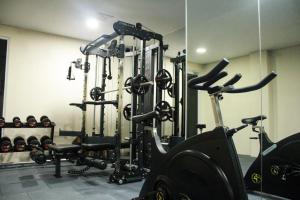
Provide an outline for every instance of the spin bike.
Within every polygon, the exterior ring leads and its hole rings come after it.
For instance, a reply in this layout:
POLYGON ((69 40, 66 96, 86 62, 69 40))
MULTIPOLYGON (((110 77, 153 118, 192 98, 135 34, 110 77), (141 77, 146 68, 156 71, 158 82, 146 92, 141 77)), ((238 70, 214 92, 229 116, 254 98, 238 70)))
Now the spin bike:
POLYGON ((263 87, 271 81, 277 74, 271 72, 267 77, 257 84, 242 88, 235 89, 232 85, 240 79, 242 75, 238 74, 221 86, 214 86, 212 85, 228 74, 223 69, 230 63, 224 58, 220 63, 215 66, 210 72, 202 76, 191 79, 188 83, 188 86, 193 89, 207 91, 211 98, 216 125, 215 129, 189 138, 183 142, 166 152, 162 146, 159 138, 155 133, 152 142, 152 152, 151 171, 144 184, 137 199, 142 200, 150 199, 175 200, 179 199, 186 200, 196 200, 200 199, 211 200, 247 200, 248 198, 239 161, 232 137, 237 132, 248 125, 244 125, 233 129, 226 128, 223 123, 219 102, 223 98, 221 93, 242 93, 257 90, 263 87))
POLYGON ((263 115, 260 115, 255 117, 242 119, 242 124, 251 125, 254 132, 258 133, 258 137, 251 137, 251 139, 259 139, 261 151, 255 160, 249 168, 244 178, 247 190, 255 191, 259 191, 291 199, 300 199, 300 191, 299 193, 300 184, 300 133, 297 133, 279 141, 280 142, 275 143, 270 140, 263 126, 257 125, 259 121, 265 120, 267 117, 263 115))

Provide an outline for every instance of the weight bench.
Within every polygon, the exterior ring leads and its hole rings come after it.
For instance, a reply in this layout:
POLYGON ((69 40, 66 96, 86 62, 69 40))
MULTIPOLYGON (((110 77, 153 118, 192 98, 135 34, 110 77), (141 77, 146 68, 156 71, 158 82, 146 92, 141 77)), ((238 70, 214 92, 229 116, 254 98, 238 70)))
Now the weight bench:
POLYGON ((49 150, 54 153, 53 154, 55 167, 55 175, 53 175, 57 178, 60 178, 61 176, 61 160, 67 152, 68 153, 75 153, 77 152, 82 148, 78 145, 68 144, 64 145, 64 144, 62 145, 49 145, 49 150))
POLYGON ((110 143, 104 143, 92 144, 88 144, 84 143, 82 145, 82 149, 84 150, 91 151, 95 151, 108 150, 116 148, 114 147, 116 146, 110 143))
MULTIPOLYGON (((96 151, 107 150, 111 150, 115 149, 115 139, 116 138, 107 136, 108 137, 105 137, 101 138, 101 142, 99 142, 99 137, 91 137, 87 138, 87 143, 82 143, 80 147, 80 145, 71 144, 55 145, 49 145, 49 150, 54 153, 53 154, 53 158, 55 166, 55 175, 53 175, 57 178, 61 178, 61 159, 65 157, 66 154, 71 153, 76 153, 80 150, 82 149, 86 151, 96 151), (97 142, 98 143, 94 143, 92 142, 97 142)), ((129 142, 123 142, 125 143, 121 143, 121 148, 129 148, 130 145, 129 142)))

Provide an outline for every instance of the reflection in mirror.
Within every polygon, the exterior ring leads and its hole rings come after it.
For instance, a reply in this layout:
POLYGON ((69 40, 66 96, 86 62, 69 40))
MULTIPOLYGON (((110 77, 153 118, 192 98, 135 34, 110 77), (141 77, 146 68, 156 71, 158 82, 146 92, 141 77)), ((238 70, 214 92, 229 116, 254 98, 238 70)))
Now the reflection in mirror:
MULTIPOLYGON (((202 1, 194 0, 187 0, 187 72, 196 77, 203 76, 212 70, 223 58, 227 58, 229 62, 225 70, 221 70, 215 75, 193 87, 198 89, 196 97, 197 110, 188 104, 187 109, 197 114, 198 134, 215 133, 214 128, 220 126, 226 127, 227 131, 227 147, 237 150, 228 155, 224 153, 223 157, 231 156, 231 163, 226 163, 227 167, 231 166, 231 171, 235 173, 236 177, 230 176, 230 172, 226 172, 226 165, 222 169, 229 180, 234 193, 238 192, 245 194, 236 199, 250 198, 248 199, 256 199, 262 197, 261 188, 262 179, 261 174, 261 164, 259 164, 256 170, 251 172, 247 172, 250 166, 254 163, 255 159, 260 158, 260 147, 258 137, 258 132, 262 129, 259 125, 263 108, 260 87, 264 91, 268 91, 276 74, 272 74, 270 69, 266 71, 264 59, 266 55, 260 52, 260 45, 258 5, 259 1, 232 0, 226 1, 206 0, 202 1), (254 184, 255 188, 249 193, 248 183, 254 184), (249 86, 257 86, 255 87, 250 87, 249 91, 234 89, 247 87, 249 86), (244 186, 234 187, 234 183, 239 183, 244 186), (263 79, 270 73, 269 79, 263 79), (232 165, 239 165, 242 167, 233 167, 232 165), (257 120, 252 118, 257 116, 257 120), (213 109, 210 108, 212 103, 213 109)), ((224 160, 214 159, 221 167, 224 160)), ((187 121, 187 127, 194 127, 193 122, 187 121)), ((192 96, 188 94, 187 101, 188 103, 192 96)), ((194 90, 190 88, 188 92, 194 90)))
POLYGON ((300 183, 300 150, 299 115, 300 109, 299 105, 300 97, 299 93, 300 89, 299 74, 300 76, 300 1, 294 0, 288 0, 284 1, 278 0, 262 0, 260 4, 261 44, 261 64, 263 75, 272 71, 276 71, 279 75, 270 85, 268 89, 263 90, 262 98, 262 113, 267 117, 263 121, 258 123, 258 127, 265 127, 260 131, 260 135, 262 150, 262 155, 261 159, 262 165, 262 191, 271 194, 291 199, 300 199, 300 193, 299 189, 300 183))

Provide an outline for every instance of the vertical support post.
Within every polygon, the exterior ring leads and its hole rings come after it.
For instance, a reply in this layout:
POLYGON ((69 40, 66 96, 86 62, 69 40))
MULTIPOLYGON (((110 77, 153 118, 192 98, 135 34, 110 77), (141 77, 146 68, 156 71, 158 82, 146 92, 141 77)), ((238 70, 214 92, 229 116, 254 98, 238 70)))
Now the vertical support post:
MULTIPOLYGON (((118 174, 120 173, 120 167, 121 145, 121 138, 122 120, 123 100, 123 88, 122 90, 123 84, 123 79, 124 71, 123 73, 124 56, 123 58, 119 58, 118 71, 118 93, 117 97, 118 105, 117 113, 116 128, 116 135, 115 133, 116 139, 116 143, 115 150, 116 156, 115 169, 115 173, 118 174)), ((119 39, 119 43, 120 45, 124 45, 124 36, 121 35, 119 39)))
POLYGON ((86 101, 87 97, 87 86, 88 74, 90 67, 89 60, 89 54, 86 54, 84 66, 84 76, 83 89, 82 110, 82 121, 81 136, 80 141, 81 143, 84 142, 84 139, 86 135, 86 105, 83 103, 86 101))
MULTIPOLYGON (((106 68, 107 64, 106 59, 109 59, 109 66, 111 63, 110 58, 106 57, 103 58, 102 74, 101 91, 105 91, 106 85, 106 77, 107 79, 106 68)), ((104 136, 104 121, 105 109, 105 105, 101 105, 100 108, 100 127, 99 125, 100 129, 100 136, 104 136)), ((101 98, 104 102, 105 98, 105 93, 102 93, 101 96, 101 98)))
MULTIPOLYGON (((131 142, 130 140, 131 148, 131 162, 136 159, 137 147, 136 143, 137 139, 137 123, 131 120, 130 122, 131 124, 131 142), (134 143, 135 145, 132 144, 134 143)), ((134 45, 133 52, 133 64, 132 77, 134 77, 138 75, 138 71, 139 63, 138 64, 139 59, 139 55, 137 54, 136 53, 136 48, 134 45)), ((137 95, 133 93, 132 92, 131 101, 131 116, 133 116, 137 115, 137 95)))
POLYGON ((174 85, 175 91, 175 100, 174 121, 174 129, 173 136, 180 136, 179 129, 179 111, 180 103, 179 105, 180 99, 180 94, 179 96, 180 90, 180 85, 179 83, 180 79, 179 75, 180 71, 180 67, 179 62, 175 61, 174 63, 175 73, 175 81, 174 85))
POLYGON ((56 153, 54 157, 55 157, 55 175, 53 175, 57 178, 61 178, 61 156, 56 153))
POLYGON ((186 95, 187 89, 187 84, 186 86, 187 80, 186 67, 186 63, 185 56, 182 58, 184 58, 181 62, 182 78, 182 82, 181 86, 182 90, 182 111, 181 128, 181 137, 187 138, 186 123, 186 103, 187 93, 186 95))
MULTIPOLYGON (((143 122, 138 124, 137 125, 137 142, 138 160, 138 168, 142 174, 142 172, 144 164, 144 151, 143 153, 144 145, 143 140, 145 128, 143 122)), ((141 60, 140 73, 141 75, 145 75, 145 67, 146 49, 146 41, 143 40, 141 43, 141 60)), ((139 95, 138 102, 138 113, 140 114, 144 114, 144 95, 140 96, 139 95)))
POLYGON ((219 98, 217 94, 214 94, 210 96, 212 105, 213 111, 216 127, 223 126, 224 126, 222 116, 219 102, 219 98))
MULTIPOLYGON (((158 51, 158 64, 157 68, 158 67, 157 71, 158 71, 162 69, 163 69, 163 43, 164 42, 160 41, 158 51)), ((162 123, 157 120, 155 121, 156 125, 156 133, 161 139, 162 132, 161 134, 162 128, 162 123)), ((156 88, 156 103, 160 102, 161 100, 162 102, 162 90, 157 87, 156 88)))

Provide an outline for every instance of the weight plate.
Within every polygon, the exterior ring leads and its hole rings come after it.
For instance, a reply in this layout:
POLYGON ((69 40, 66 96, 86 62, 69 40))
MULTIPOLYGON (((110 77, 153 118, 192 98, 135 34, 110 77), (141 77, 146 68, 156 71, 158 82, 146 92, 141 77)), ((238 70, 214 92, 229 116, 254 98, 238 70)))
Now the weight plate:
POLYGON ((129 121, 130 119, 131 121, 131 104, 128 104, 124 107, 123 111, 123 115, 125 119, 129 121))
POLYGON ((162 69, 158 71, 156 76, 155 79, 157 87, 163 90, 170 88, 172 84, 172 77, 170 73, 165 69, 162 69))
MULTIPOLYGON (((132 77, 130 77, 126 79, 124 85, 124 87, 131 87, 132 79, 132 77)), ((126 93, 127 91, 130 95, 132 93, 131 88, 126 88, 126 93)))
POLYGON ((159 115, 157 119, 160 121, 166 121, 171 119, 172 117, 172 109, 168 102, 164 101, 160 101, 155 107, 155 109, 159 114, 159 115))
POLYGON ((97 101, 101 100, 102 93, 102 89, 99 87, 96 87, 92 88, 90 92, 90 96, 92 100, 97 101))
POLYGON ((148 81, 147 78, 143 75, 139 75, 141 74, 137 75, 133 80, 132 78, 131 90, 134 94, 141 95, 143 95, 148 92, 149 88, 150 88, 150 84, 145 84, 149 82, 148 81))

